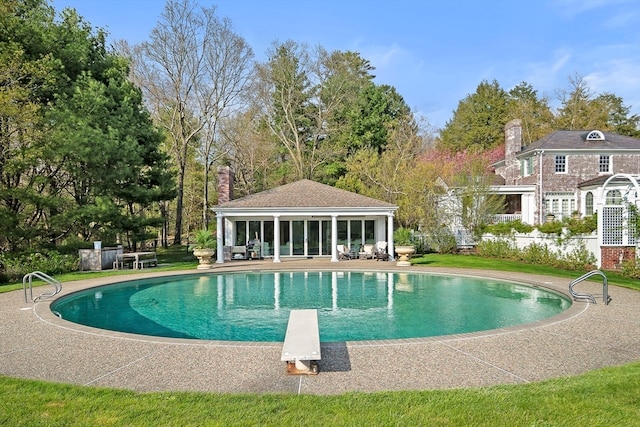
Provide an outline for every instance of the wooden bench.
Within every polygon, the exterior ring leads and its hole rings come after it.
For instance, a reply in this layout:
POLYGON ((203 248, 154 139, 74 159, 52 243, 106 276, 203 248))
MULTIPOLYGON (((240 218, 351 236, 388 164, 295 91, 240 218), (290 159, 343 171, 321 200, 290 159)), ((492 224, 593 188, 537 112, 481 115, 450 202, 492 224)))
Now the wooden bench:
POLYGON ((321 353, 317 313, 317 309, 306 309, 302 310, 291 310, 281 357, 281 360, 287 362, 287 373, 294 375, 314 375, 318 373, 317 361, 321 359, 321 353))

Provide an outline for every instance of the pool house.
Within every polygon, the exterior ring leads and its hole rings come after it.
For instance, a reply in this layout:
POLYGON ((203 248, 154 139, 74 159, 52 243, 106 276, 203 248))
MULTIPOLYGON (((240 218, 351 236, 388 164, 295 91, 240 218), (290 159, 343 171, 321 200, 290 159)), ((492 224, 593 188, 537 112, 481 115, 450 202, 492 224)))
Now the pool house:
POLYGON ((227 167, 218 169, 218 205, 213 207, 217 221, 217 263, 238 259, 270 258, 277 263, 284 257, 312 258, 319 257, 330 257, 332 261, 339 261, 337 245, 345 245, 356 255, 361 245, 387 241, 387 252, 393 255, 393 218, 398 207, 392 204, 305 179, 233 200, 233 171, 227 167))

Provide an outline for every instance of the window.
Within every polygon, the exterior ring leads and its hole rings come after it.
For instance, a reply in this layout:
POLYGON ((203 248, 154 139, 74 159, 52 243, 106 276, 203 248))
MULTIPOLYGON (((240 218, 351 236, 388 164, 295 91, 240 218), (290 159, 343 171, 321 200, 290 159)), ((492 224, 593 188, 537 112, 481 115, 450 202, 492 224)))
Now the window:
POLYGON ((571 213, 575 211, 576 204, 575 195, 574 193, 565 193, 560 192, 556 193, 545 193, 545 212, 548 214, 554 214, 557 218, 555 219, 561 219, 565 217, 569 217, 571 213))
POLYGON ((529 158, 521 160, 521 176, 528 176, 532 175, 533 171, 533 160, 532 158, 529 158))
POLYGON ((594 211, 594 197, 592 192, 588 192, 586 195, 585 200, 585 215, 590 216, 588 215, 593 215, 594 211))
POLYGON ((599 172, 602 173, 610 173, 611 171, 610 156, 608 155, 600 155, 599 160, 599 172))
POLYGON ((562 155, 557 155, 559 156, 555 156, 555 172, 558 173, 565 173, 567 172, 566 167, 566 156, 562 155))
POLYGON ((608 190, 606 194, 606 205, 621 205, 622 203, 622 196, 620 191, 618 190, 608 190))
POLYGON ((604 141, 605 139, 604 135, 601 131, 595 130, 591 130, 588 134, 586 138, 587 141, 604 141))

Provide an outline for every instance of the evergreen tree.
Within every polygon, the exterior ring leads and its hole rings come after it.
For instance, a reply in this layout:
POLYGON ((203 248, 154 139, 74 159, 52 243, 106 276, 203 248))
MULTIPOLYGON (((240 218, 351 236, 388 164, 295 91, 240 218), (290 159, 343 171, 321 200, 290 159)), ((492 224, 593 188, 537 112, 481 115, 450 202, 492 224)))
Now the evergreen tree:
POLYGON ((126 60, 106 51, 103 31, 94 32, 73 10, 63 10, 61 22, 55 22, 55 12, 42 1, 11 1, 2 3, 3 19, 9 23, 0 39, 0 76, 20 75, 20 79, 6 80, 12 84, 1 85, 0 103, 23 102, 22 112, 2 109, 0 143, 9 156, 0 161, 0 234, 6 239, 1 243, 4 248, 15 249, 33 244, 55 244, 70 236, 81 236, 84 240, 114 237, 115 233, 123 233, 135 240, 143 236, 156 219, 146 213, 155 202, 173 197, 172 178, 167 172, 166 157, 158 150, 161 138, 143 107, 140 91, 128 81, 128 68, 126 60))
POLYGON ((492 82, 482 81, 478 86, 475 93, 460 101, 452 119, 448 121, 441 132, 437 147, 455 152, 467 149, 482 151, 503 143, 504 139, 504 126, 509 120, 509 97, 496 80, 492 82))

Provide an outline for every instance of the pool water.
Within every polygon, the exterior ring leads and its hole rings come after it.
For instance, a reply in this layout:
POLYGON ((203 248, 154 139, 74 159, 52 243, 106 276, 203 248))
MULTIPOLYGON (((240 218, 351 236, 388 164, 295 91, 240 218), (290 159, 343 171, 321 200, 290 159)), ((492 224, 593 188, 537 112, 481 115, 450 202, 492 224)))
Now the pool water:
POLYGON ((553 316, 567 309, 571 304, 568 298, 547 290, 490 279, 416 273, 315 271, 311 272, 257 272, 189 275, 137 280, 85 290, 59 299, 50 308, 65 320, 108 330, 155 336, 213 340, 283 342, 290 309, 317 308, 321 342, 412 338, 465 333, 525 324, 553 316))

